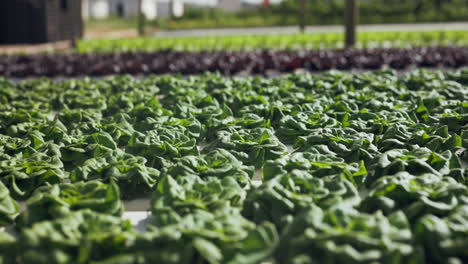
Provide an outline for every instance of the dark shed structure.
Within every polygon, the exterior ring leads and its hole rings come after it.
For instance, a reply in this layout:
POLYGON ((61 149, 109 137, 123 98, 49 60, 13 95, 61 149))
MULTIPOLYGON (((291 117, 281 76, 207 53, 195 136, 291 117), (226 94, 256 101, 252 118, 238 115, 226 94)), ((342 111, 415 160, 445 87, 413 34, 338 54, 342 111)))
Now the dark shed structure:
POLYGON ((30 43, 41 43, 80 38, 82 36, 83 26, 81 14, 81 0, 0 0, 0 44, 30 43))

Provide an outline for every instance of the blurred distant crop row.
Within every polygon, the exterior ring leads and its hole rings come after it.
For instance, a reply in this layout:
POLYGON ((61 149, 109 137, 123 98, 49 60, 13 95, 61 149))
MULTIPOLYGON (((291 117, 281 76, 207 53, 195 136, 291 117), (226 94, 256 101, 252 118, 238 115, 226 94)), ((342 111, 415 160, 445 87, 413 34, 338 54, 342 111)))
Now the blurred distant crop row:
POLYGON ((59 54, 4 56, 0 56, 0 75, 19 78, 37 76, 57 77, 62 76, 97 76, 121 74, 182 74, 187 75, 208 72, 219 72, 226 75, 249 74, 273 75, 304 70, 314 72, 334 69, 343 70, 375 70, 389 68, 400 70, 406 70, 416 67, 443 68, 456 68, 468 66, 468 47, 430 47, 426 48, 397 48, 329 50, 289 50, 217 51, 172 51, 96 53, 78 54, 59 54))
MULTIPOLYGON (((237 50, 270 49, 341 49, 344 45, 344 37, 341 32, 328 33, 302 34, 231 36, 191 37, 159 38, 139 38, 117 39, 102 39, 86 40, 79 42, 78 49, 79 53, 101 52, 155 51, 162 50, 194 51, 207 50, 237 50)), ((357 47, 366 48, 399 47, 453 46, 463 46, 468 45, 468 31, 430 31, 426 32, 365 32, 359 33, 357 47)))

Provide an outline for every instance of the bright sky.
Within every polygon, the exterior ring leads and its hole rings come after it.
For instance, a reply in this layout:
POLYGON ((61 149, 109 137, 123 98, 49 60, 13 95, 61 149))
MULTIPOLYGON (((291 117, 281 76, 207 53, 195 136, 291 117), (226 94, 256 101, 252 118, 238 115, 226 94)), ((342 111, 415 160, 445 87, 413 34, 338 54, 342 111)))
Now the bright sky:
MULTIPOLYGON (((217 2, 217 0, 184 0, 184 2, 189 3, 205 4, 210 5, 215 5, 217 2)), ((264 1, 262 0, 241 0, 244 2, 256 3, 260 3, 264 1)), ((281 2, 281 0, 270 0, 271 3, 281 2)))

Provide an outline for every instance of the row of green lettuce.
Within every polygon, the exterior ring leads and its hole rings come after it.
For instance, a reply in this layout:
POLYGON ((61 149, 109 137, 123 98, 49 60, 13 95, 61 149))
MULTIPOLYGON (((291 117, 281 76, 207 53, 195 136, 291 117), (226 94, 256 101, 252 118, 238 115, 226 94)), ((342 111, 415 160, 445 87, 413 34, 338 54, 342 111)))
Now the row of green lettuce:
POLYGON ((468 257, 468 71, 460 70, 455 72, 418 71, 400 76, 390 71, 354 74, 331 72, 320 75, 298 74, 271 79, 257 77, 243 78, 227 78, 212 74, 186 78, 170 76, 149 77, 139 80, 124 76, 101 80, 84 79, 59 82, 44 79, 14 83, 4 79, 0 81, 0 224, 0 263, 260 263, 267 261, 284 263, 467 263, 468 257), (142 197, 151 198, 150 212, 146 232, 140 232, 121 216, 125 210, 123 200, 142 197), (256 168, 262 171, 263 184, 256 186, 252 180, 256 168), (25 201, 24 209, 20 210, 19 201, 25 201))
MULTIPOLYGON (((240 36, 172 37, 164 37, 116 39, 101 39, 83 40, 78 43, 77 51, 81 53, 106 52, 156 51, 163 50, 193 51, 208 50, 241 50, 264 49, 295 49, 337 49, 344 47, 344 35, 339 32, 327 32, 329 33, 262 35, 240 36)), ((362 48, 416 47, 435 46, 464 46, 468 44, 468 31, 461 31, 450 30, 446 31, 395 32, 362 32, 358 34, 357 47, 362 48)))

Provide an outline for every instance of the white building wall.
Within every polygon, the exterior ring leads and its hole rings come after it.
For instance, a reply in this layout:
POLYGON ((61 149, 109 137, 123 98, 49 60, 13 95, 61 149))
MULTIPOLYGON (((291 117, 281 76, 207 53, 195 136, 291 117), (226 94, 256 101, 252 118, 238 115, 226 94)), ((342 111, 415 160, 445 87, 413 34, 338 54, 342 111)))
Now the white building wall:
POLYGON ((166 0, 159 0, 158 2, 157 0, 158 8, 158 14, 157 12, 158 17, 165 18, 172 16, 179 17, 183 16, 184 12, 184 2, 181 0, 174 0, 170 1, 166 0))
POLYGON ((138 1, 136 0, 108 0, 109 4, 109 11, 111 16, 115 16, 116 17, 120 16, 120 11, 122 11, 122 16, 125 17, 130 17, 137 16, 138 14, 138 1))
POLYGON ((109 4, 108 0, 83 0, 82 5, 82 15, 84 19, 101 18, 105 18, 109 16, 109 4))
MULTIPOLYGON (((83 10, 83 19, 98 18, 105 18, 111 16, 117 17, 121 15, 124 17, 133 17, 138 15, 138 0, 83 0, 82 4, 83 10)), ((183 0, 174 0, 170 1, 166 0, 143 0, 142 5, 142 9, 148 19, 155 19, 158 17, 168 17, 172 15, 179 17, 183 15, 184 11, 184 5, 183 0)))
POLYGON ((170 2, 168 1, 158 1, 157 17, 164 18, 169 17, 171 14, 170 2))
POLYGON ((182 0, 173 0, 173 8, 172 12, 173 16, 178 17, 182 17, 184 13, 184 1, 182 0))
POLYGON ((151 20, 157 18, 158 2, 157 0, 143 0, 142 5, 143 13, 145 14, 146 18, 151 20))
POLYGON ((228 12, 233 12, 238 11, 242 9, 242 4, 241 0, 218 0, 218 6, 217 4, 218 9, 228 12))
POLYGON ((89 10, 89 0, 82 0, 82 17, 84 20, 88 20, 90 15, 89 10))

